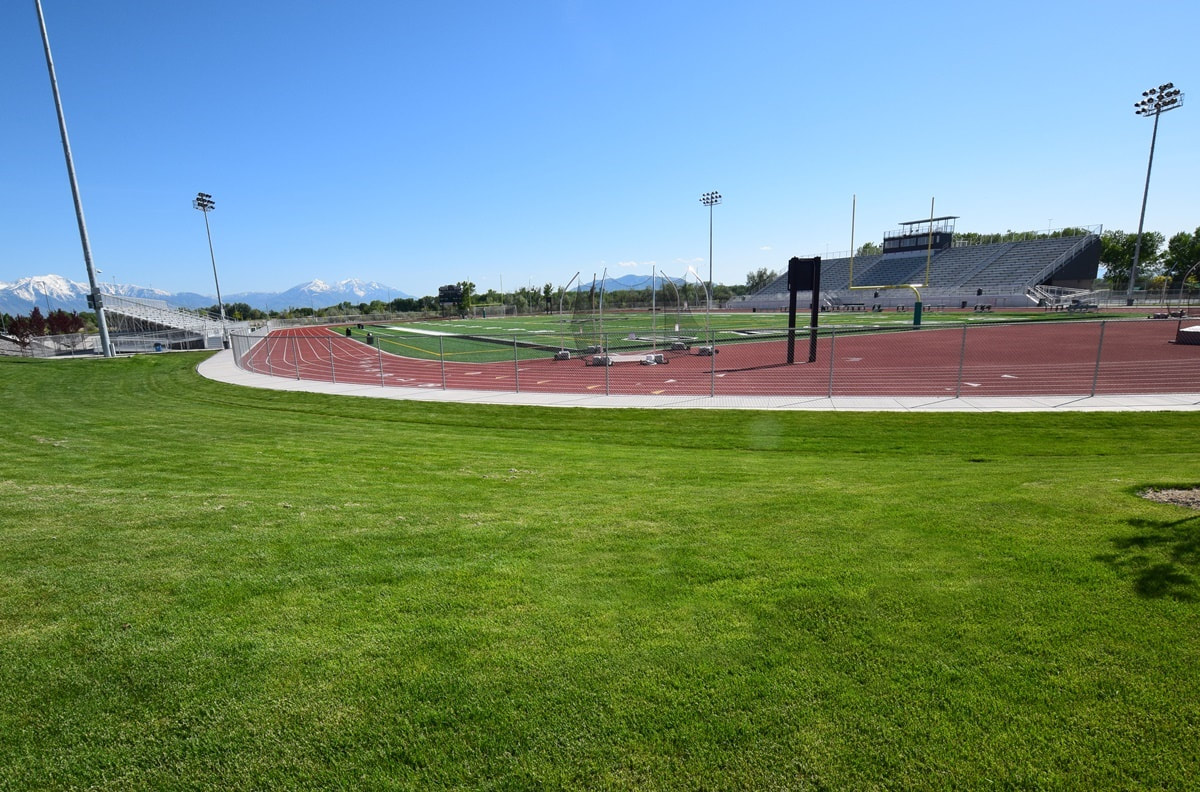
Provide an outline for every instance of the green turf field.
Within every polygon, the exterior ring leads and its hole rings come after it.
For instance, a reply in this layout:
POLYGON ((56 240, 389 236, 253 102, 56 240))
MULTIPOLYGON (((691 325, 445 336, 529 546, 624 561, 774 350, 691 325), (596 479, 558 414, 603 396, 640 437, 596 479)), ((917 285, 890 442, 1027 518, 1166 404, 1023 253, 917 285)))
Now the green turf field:
POLYGON ((580 410, 398 402, 245 389, 202 380, 192 369, 204 355, 190 353, 104 360, 0 362, 5 414, 0 449, 0 789, 1103 789, 1191 789, 1200 732, 1200 513, 1135 496, 1146 485, 1200 485, 1200 413, 944 414, 940 415, 580 410))
MULTIPOLYGON (((715 344, 754 341, 742 331, 760 332, 759 340, 778 340, 787 330, 787 313, 714 312, 709 316, 698 313, 622 311, 582 320, 571 315, 531 315, 499 318, 475 317, 460 319, 376 324, 355 332, 360 338, 370 331, 383 352, 424 359, 441 359, 478 363, 545 358, 549 352, 560 347, 576 351, 590 344, 607 343, 611 348, 633 352, 661 349, 677 338, 704 345, 710 337, 715 344)), ((912 312, 832 312, 820 314, 819 325, 823 332, 888 332, 913 326, 912 312)), ((983 314, 932 311, 923 315, 922 327, 1021 321, 1060 321, 1097 320, 1097 314, 1077 315, 1039 311, 983 314)), ((811 315, 804 313, 797 315, 797 327, 807 327, 811 315)))

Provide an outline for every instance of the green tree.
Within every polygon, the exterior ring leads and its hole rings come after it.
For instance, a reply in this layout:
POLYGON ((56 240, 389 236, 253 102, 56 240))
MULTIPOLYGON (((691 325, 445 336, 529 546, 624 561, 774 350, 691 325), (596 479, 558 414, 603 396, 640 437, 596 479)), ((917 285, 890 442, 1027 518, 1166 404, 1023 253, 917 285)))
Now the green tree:
POLYGON ((551 283, 548 282, 543 285, 542 292, 543 302, 545 307, 545 311, 549 314, 552 310, 552 301, 553 287, 551 283))
MULTIPOLYGON (((1130 272, 1138 235, 1116 230, 1102 232, 1101 264, 1104 269, 1111 288, 1119 290, 1128 286, 1130 272)), ((1142 278, 1157 274, 1161 248, 1163 244, 1163 235, 1158 232, 1143 232, 1137 275, 1142 278)))
POLYGON ((31 343, 32 337, 45 336, 45 320, 41 315, 39 310, 36 306, 28 317, 20 315, 9 319, 7 323, 7 331, 10 336, 15 338, 21 347, 26 347, 31 343))
POLYGON ((42 336, 46 335, 46 320, 41 312, 39 307, 34 306, 28 318, 28 324, 30 331, 33 336, 42 336))
POLYGON ((476 286, 473 282, 467 281, 463 281, 458 283, 462 290, 460 304, 460 308, 464 311, 469 310, 473 304, 476 286))
POLYGON ((432 297, 425 297, 420 299, 412 298, 394 298, 387 306, 387 310, 394 313, 413 312, 424 310, 434 310, 434 308, 426 307, 426 300, 431 305, 436 305, 436 298, 432 297))
POLYGON ((779 273, 774 270, 770 270, 766 268, 759 268, 758 270, 749 272, 746 277, 746 284, 748 292, 752 294, 769 284, 778 277, 779 273))
MULTIPOLYGON (((1163 257, 1164 272, 1173 284, 1181 284, 1182 279, 1194 266, 1200 272, 1200 255, 1200 226, 1192 233, 1180 232, 1171 237, 1167 245, 1166 253, 1163 257)), ((1195 278, 1196 272, 1193 272, 1191 277, 1195 278)))
MULTIPOLYGON (((246 320, 259 320, 267 318, 267 314, 261 310, 255 308, 244 302, 226 302, 224 305, 226 318, 237 321, 246 320)), ((215 304, 204 310, 210 315, 217 316, 220 314, 220 305, 215 304)))
POLYGON ((83 319, 76 313, 68 313, 64 310, 59 309, 50 313, 46 321, 47 330, 49 335, 66 335, 82 331, 85 325, 83 319))
POLYGON ((867 242, 860 246, 855 255, 857 256, 880 255, 883 253, 881 246, 874 242, 867 242))

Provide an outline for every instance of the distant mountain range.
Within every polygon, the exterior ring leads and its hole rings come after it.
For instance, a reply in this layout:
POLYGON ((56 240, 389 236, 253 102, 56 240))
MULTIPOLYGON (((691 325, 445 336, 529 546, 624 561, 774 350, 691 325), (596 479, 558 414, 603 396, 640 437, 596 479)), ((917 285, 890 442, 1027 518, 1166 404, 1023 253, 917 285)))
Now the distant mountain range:
MULTIPOLYGON (((356 304, 378 300, 388 302, 397 298, 413 298, 409 294, 377 282, 368 282, 357 279, 346 279, 333 283, 317 280, 297 285, 283 292, 247 292, 221 295, 225 303, 245 303, 256 309, 282 311, 291 308, 309 307, 318 309, 346 302, 356 304)), ((0 311, 14 316, 28 314, 36 304, 44 313, 48 310, 86 311, 87 284, 50 274, 22 278, 13 283, 0 282, 0 311)), ((178 308, 206 308, 217 304, 216 296, 188 292, 172 293, 159 289, 124 284, 100 283, 101 292, 136 298, 160 300, 178 308)), ((627 275, 617 278, 595 279, 596 291, 649 290, 652 278, 644 275, 627 275)), ((593 279, 581 277, 573 288, 584 293, 592 288, 593 279)), ((685 283, 685 278, 671 277, 671 281, 679 287, 685 283)), ((664 279, 660 275, 654 282, 660 290, 664 279)))
MULTIPOLYGON (((595 279, 595 287, 598 292, 602 289, 606 292, 625 290, 650 290, 652 280, 650 276, 632 274, 616 278, 595 279)), ((664 279, 668 279, 677 286, 683 285, 686 279, 674 277, 666 278, 660 274, 654 280, 655 287, 661 290, 664 279)), ((592 288, 593 282, 591 278, 584 279, 582 276, 574 290, 580 291, 588 291, 592 288)))
MULTIPOLYGON (((356 279, 346 279, 331 284, 317 280, 295 286, 283 292, 250 292, 221 295, 226 304, 244 302, 257 309, 282 311, 291 308, 313 307, 319 309, 347 301, 355 304, 377 300, 388 301, 398 298, 412 298, 409 294, 376 282, 368 282, 356 279)), ((43 310, 85 311, 88 284, 69 280, 57 275, 23 277, 14 283, 0 282, 0 310, 11 315, 28 314, 36 304, 43 310)), ((173 306, 188 308, 204 308, 217 304, 216 297, 187 292, 174 294, 163 290, 123 284, 101 283, 101 292, 136 298, 161 300, 173 306)))

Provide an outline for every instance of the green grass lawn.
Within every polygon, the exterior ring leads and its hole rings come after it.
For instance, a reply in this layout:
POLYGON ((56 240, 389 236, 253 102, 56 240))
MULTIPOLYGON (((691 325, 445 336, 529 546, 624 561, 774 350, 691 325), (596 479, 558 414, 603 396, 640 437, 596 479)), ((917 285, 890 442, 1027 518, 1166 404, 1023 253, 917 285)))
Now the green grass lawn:
POLYGON ((411 403, 244 389, 204 380, 193 372, 202 355, 176 354, 112 360, 0 361, 0 391, 6 407, 0 445, 0 789, 284 789, 372 788, 803 789, 925 788, 1186 789, 1195 783, 1200 732, 1200 513, 1136 497, 1142 487, 1200 485, 1200 413, 872 414, 578 410, 411 403))

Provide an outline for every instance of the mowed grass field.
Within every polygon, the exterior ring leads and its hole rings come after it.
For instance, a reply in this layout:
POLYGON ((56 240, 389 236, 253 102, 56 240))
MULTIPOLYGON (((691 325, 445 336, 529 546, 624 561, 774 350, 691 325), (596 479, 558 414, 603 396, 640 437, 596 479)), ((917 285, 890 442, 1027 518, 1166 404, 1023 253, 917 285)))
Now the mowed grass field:
POLYGON ((81 361, 0 360, 0 635, 0 789, 1150 789, 1194 789, 1200 724, 1200 512, 1137 497, 1142 487, 1200 485, 1200 413, 943 414, 939 415, 580 410, 398 402, 252 390, 205 381, 193 371, 202 353, 81 361))

